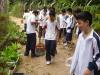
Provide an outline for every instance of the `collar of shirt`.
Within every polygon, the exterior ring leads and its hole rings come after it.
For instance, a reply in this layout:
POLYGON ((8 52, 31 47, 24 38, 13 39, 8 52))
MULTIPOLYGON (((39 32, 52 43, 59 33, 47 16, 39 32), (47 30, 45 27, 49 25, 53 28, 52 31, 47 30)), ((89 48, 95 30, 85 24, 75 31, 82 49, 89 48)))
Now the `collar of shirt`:
POLYGON ((94 31, 93 28, 89 35, 85 38, 84 37, 84 35, 82 31, 82 36, 83 38, 88 40, 88 39, 92 39, 93 37, 93 33, 94 31))

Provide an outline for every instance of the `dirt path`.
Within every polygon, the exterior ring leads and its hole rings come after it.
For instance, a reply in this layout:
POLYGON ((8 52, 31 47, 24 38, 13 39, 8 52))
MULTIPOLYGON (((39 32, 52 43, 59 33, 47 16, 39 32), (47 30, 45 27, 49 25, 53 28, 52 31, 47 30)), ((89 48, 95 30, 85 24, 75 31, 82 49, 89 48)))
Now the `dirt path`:
MULTIPOLYGON (((57 52, 58 52, 55 58, 55 63, 54 63, 50 65, 46 65, 45 62, 45 56, 43 56, 35 58, 27 57, 23 56, 25 48, 25 46, 23 46, 21 50, 22 56, 21 57, 22 59, 20 64, 18 68, 18 71, 16 72, 20 73, 24 73, 24 75, 69 75, 69 68, 70 67, 66 66, 66 61, 71 55, 72 57, 73 50, 74 52, 74 47, 72 47, 75 45, 72 45, 72 46, 67 48, 67 49, 64 48, 62 44, 61 45, 57 45, 57 52)), ((13 17, 11 17, 11 20, 17 23, 17 25, 20 25, 21 29, 23 29, 22 22, 21 24, 21 19, 13 17)))

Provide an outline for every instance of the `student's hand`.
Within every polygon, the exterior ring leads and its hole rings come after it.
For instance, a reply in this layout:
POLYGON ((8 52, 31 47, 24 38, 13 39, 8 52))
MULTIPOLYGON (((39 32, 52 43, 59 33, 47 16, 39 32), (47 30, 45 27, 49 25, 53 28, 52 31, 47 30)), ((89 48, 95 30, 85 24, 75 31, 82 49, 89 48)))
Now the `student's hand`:
POLYGON ((91 75, 91 71, 87 68, 84 70, 84 74, 82 75, 91 75))

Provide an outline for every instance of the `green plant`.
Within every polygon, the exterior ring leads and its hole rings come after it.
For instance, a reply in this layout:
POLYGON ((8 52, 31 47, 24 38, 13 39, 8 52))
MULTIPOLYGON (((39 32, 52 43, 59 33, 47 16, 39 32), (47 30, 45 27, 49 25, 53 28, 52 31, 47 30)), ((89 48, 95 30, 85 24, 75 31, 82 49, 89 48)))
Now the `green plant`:
POLYGON ((20 27, 14 23, 13 22, 9 22, 8 29, 9 34, 10 32, 10 40, 13 42, 19 42, 23 44, 25 44, 26 40, 26 34, 22 32, 19 31, 19 29, 20 27))
POLYGON ((7 75, 7 74, 9 70, 8 68, 4 68, 0 67, 0 75, 7 75))
POLYGON ((9 70, 6 62, 8 61, 6 60, 2 57, 0 55, 0 75, 7 75, 8 70, 9 70))
POLYGON ((16 2, 13 6, 11 12, 10 10, 10 15, 17 17, 22 17, 22 12, 23 14, 22 9, 23 9, 21 5, 22 5, 21 2, 16 2))
POLYGON ((16 43, 12 43, 11 46, 6 47, 2 53, 1 54, 4 58, 6 60, 9 62, 14 62, 18 59, 19 55, 18 50, 17 52, 18 46, 16 43))

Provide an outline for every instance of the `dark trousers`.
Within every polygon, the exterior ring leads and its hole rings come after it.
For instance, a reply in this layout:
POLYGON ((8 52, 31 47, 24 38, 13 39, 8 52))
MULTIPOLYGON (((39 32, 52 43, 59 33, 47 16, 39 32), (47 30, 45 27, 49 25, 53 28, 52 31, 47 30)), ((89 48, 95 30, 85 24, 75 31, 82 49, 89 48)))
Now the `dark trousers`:
POLYGON ((27 24, 25 22, 24 26, 24 30, 26 33, 27 24))
POLYGON ((69 34, 67 31, 66 36, 66 42, 72 41, 72 36, 74 28, 69 28, 71 27, 67 28, 71 30, 71 32, 69 34))
POLYGON ((66 28, 61 28, 59 34, 59 38, 61 38, 62 34, 64 38, 66 35, 66 28))
POLYGON ((38 37, 41 38, 43 36, 44 38, 45 34, 45 30, 41 27, 43 26, 39 26, 39 33, 38 37))
POLYGON ((66 36, 66 40, 67 42, 72 40, 72 31, 71 33, 67 33, 66 36))
POLYGON ((51 61, 51 56, 53 56, 54 58, 56 51, 56 40, 45 40, 45 44, 46 52, 46 61, 51 61))
POLYGON ((32 34, 27 34, 27 39, 26 48, 26 52, 25 50, 26 55, 29 55, 30 49, 31 51, 31 56, 34 56, 35 54, 36 42, 36 33, 30 33, 32 34))

